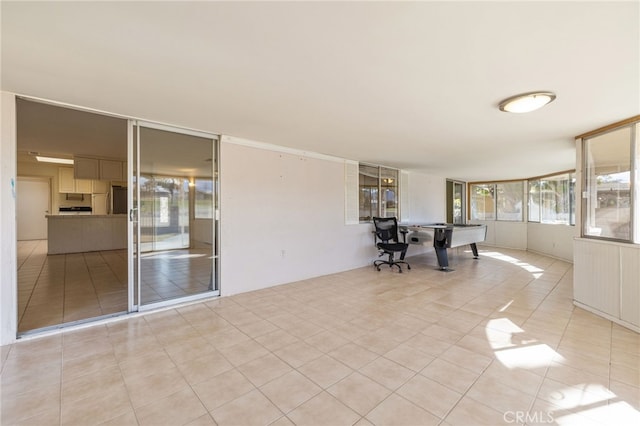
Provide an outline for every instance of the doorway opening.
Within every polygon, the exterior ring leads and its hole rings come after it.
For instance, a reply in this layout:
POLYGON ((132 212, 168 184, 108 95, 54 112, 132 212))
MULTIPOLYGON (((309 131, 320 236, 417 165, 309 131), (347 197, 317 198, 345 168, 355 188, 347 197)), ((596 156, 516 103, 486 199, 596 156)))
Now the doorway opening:
POLYGON ((446 180, 446 211, 447 223, 458 224, 465 224, 465 191, 466 183, 453 180, 446 180))
POLYGON ((17 180, 16 191, 18 222, 17 238, 18 254, 18 336, 35 333, 135 311, 162 303, 176 303, 196 297, 218 295, 218 141, 217 136, 137 122, 124 118, 17 97, 16 104, 17 128, 17 180))

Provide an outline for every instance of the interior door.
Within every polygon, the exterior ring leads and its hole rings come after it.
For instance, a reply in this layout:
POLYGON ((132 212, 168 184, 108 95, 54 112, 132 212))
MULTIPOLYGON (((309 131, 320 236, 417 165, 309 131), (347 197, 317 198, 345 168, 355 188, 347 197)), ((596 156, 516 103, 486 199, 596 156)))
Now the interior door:
POLYGON ((216 136, 200 132, 190 131, 152 123, 131 121, 130 130, 131 149, 130 188, 130 248, 132 265, 130 310, 139 310, 218 294, 218 262, 217 243, 218 229, 217 210, 218 200, 217 163, 218 140, 216 136))
POLYGON ((16 204, 17 228, 17 241, 32 240, 47 240, 47 220, 45 215, 50 213, 50 183, 49 179, 36 178, 18 177, 16 191, 17 195, 16 204))

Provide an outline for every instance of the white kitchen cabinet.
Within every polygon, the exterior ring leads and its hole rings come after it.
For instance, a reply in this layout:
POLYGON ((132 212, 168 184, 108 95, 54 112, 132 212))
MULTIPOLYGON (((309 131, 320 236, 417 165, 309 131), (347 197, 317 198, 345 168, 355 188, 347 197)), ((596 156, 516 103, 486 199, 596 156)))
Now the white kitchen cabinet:
POLYGON ((126 163, 118 160, 104 159, 74 156, 74 175, 75 179, 84 179, 100 181, 121 181, 126 173, 126 163))
POLYGON ((58 185, 60 193, 71 193, 92 194, 92 181, 85 179, 74 179, 74 168, 68 167, 61 167, 58 169, 59 173, 59 178, 58 185))
POLYGON ((111 180, 118 181, 122 179, 123 173, 123 162, 119 161, 111 160, 99 160, 100 170, 100 179, 105 180, 111 180))
POLYGON ((94 194, 105 194, 109 192, 109 181, 103 180, 93 180, 92 183, 92 189, 91 193, 94 194))
POLYGON ((75 193, 75 188, 74 169, 69 167, 61 167, 58 169, 59 173, 59 178, 58 183, 60 193, 75 193))
POLYGON ((82 179, 75 179, 75 191, 76 193, 87 194, 91 194, 92 192, 92 180, 82 179))
POLYGON ((75 156, 74 159, 74 177, 77 179, 84 179, 95 180, 99 179, 99 160, 94 158, 79 157, 75 156))

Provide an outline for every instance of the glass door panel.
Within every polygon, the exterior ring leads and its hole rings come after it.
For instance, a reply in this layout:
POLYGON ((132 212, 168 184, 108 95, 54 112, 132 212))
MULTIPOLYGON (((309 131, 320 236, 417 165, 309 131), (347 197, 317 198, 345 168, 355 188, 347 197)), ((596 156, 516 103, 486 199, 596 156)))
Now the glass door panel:
POLYGON ((464 184, 459 182, 453 182, 453 224, 464 224, 464 208, 463 210, 464 202, 464 184))
POLYGON ((213 295, 218 292, 217 279, 217 217, 217 138, 212 135, 172 128, 165 126, 139 122, 135 127, 137 159, 133 179, 135 190, 132 215, 134 243, 133 256, 139 272, 134 279, 134 287, 140 301, 139 310, 150 305, 171 303, 175 301, 213 295))

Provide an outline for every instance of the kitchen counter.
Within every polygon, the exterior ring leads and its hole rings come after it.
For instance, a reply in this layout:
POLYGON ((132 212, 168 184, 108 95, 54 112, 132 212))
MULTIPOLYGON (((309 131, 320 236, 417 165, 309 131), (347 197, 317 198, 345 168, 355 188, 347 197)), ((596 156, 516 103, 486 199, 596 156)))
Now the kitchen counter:
POLYGON ((48 254, 57 254, 76 253, 109 250, 119 250, 127 248, 127 215, 123 214, 113 215, 72 215, 46 215, 48 222, 48 254))

